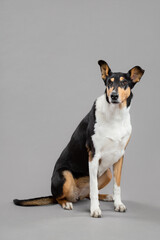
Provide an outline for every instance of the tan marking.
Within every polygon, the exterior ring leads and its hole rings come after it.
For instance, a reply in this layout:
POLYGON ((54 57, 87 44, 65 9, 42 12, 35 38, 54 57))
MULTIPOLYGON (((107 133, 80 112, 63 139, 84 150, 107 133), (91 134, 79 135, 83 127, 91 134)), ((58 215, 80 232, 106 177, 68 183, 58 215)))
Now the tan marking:
POLYGON ((119 161, 114 164, 113 167, 114 176, 117 186, 120 186, 121 176, 122 167, 123 163, 123 158, 125 157, 122 156, 119 161))
POLYGON ((98 197, 99 195, 99 200, 103 200, 106 199, 106 195, 108 194, 99 194, 98 197))
POLYGON ((108 194, 98 194, 98 197, 100 201, 109 201, 109 202, 113 201, 113 199, 112 195, 108 194))
POLYGON ((92 161, 93 157, 92 156, 92 152, 90 150, 88 154, 89 156, 88 155, 89 162, 92 161))
POLYGON ((106 78, 107 75, 108 77, 109 67, 107 64, 103 64, 100 66, 102 77, 102 79, 105 80, 106 78))
POLYGON ((113 87, 109 88, 107 87, 106 91, 108 98, 109 98, 113 90, 113 87))
POLYGON ((107 66, 103 65, 99 68, 101 69, 102 79, 105 80, 106 78, 106 67, 107 66))
POLYGON ((61 199, 57 198, 57 201, 62 207, 63 205, 64 204, 68 201, 65 199, 61 199))
POLYGON ((131 74, 131 78, 134 83, 139 82, 141 78, 144 73, 144 70, 139 67, 135 67, 130 70, 131 74))
POLYGON ((84 176, 86 177, 81 177, 77 179, 75 179, 75 181, 78 191, 78 197, 80 200, 86 198, 89 194, 89 176, 84 176))
POLYGON ((72 210, 73 209, 72 206, 69 206, 68 208, 67 203, 70 202, 65 199, 57 199, 58 205, 59 203, 62 207, 63 208, 68 210, 72 210))
MULTIPOLYGON (((72 202, 76 202, 78 198, 81 199, 85 198, 89 193, 89 176, 82 177, 77 179, 74 179, 72 173, 69 171, 66 170, 62 172, 65 179, 65 182, 63 186, 63 192, 62 196, 56 199, 58 203, 59 202, 64 199, 72 202)), ((99 190, 103 188, 110 182, 112 178, 112 174, 110 169, 107 169, 103 174, 103 175, 98 178, 98 188, 99 190)))
POLYGON ((113 78, 110 79, 113 83, 115 79, 113 78))
POLYGON ((54 198, 52 197, 41 197, 43 198, 39 198, 31 200, 22 200, 21 205, 24 206, 38 206, 51 204, 56 202, 54 198))
POLYGON ((131 134, 126 144, 124 149, 126 149, 127 146, 131 138, 131 134))
MULTIPOLYGON (((89 198, 89 178, 87 175, 86 177, 82 177, 78 179, 75 179, 75 182, 78 189, 78 195, 80 200, 85 198, 89 198)), ((99 190, 103 188, 110 182, 112 178, 112 174, 110 169, 107 169, 104 173, 103 175, 98 178, 98 188, 99 190)))
POLYGON ((124 79, 125 78, 121 76, 120 79, 120 81, 123 81, 124 79))
POLYGON ((112 178, 112 174, 110 169, 107 169, 102 175, 102 177, 101 175, 98 179, 98 188, 99 190, 103 188, 110 182, 112 178))
MULTIPOLYGON (((89 197, 89 176, 82 177, 77 179, 74 179, 73 176, 70 171, 65 170, 64 172, 63 170, 63 175, 65 178, 65 182, 63 186, 63 192, 62 196, 56 199, 56 200, 59 204, 63 206, 67 201, 74 202, 76 202, 78 198, 81 199, 88 197, 89 197)), ((103 188, 111 181, 112 175, 111 171, 112 170, 108 169, 103 173, 103 175, 98 178, 98 188, 99 190, 103 188)))
POLYGON ((75 179, 76 186, 80 189, 86 186, 87 184, 88 186, 89 180, 89 176, 84 176, 86 177, 81 177, 77 179, 75 179))
POLYGON ((101 164, 102 160, 100 158, 99 161, 99 166, 101 164))
POLYGON ((127 100, 124 100, 121 104, 120 102, 119 108, 121 109, 127 106, 127 100))
POLYGON ((123 103, 126 99, 127 101, 127 99, 130 95, 131 92, 130 87, 127 87, 127 89, 124 89, 120 87, 118 87, 118 92, 120 99, 121 103, 123 103))
POLYGON ((87 150, 88 154, 88 160, 89 162, 92 161, 93 158, 92 153, 89 147, 86 145, 87 150))
MULTIPOLYGON (((123 162, 124 156, 122 156, 119 160, 119 161, 114 164, 113 167, 114 177, 116 181, 116 183, 119 187, 120 186, 121 174, 123 162)), ((131 138, 131 134, 124 148, 125 150, 131 138)))
POLYGON ((61 196, 56 199, 57 201, 63 199, 67 199, 68 201, 75 202, 77 201, 77 190, 75 181, 71 172, 67 170, 64 170, 66 171, 62 171, 64 172, 62 173, 65 179, 65 183, 63 185, 63 192, 61 196))

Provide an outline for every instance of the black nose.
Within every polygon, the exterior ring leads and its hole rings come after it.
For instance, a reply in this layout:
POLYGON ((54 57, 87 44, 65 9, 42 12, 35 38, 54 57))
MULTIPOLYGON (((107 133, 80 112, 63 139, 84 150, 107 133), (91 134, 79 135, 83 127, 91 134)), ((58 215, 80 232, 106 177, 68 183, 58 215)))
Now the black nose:
POLYGON ((111 97, 112 100, 117 100, 118 98, 118 94, 116 92, 112 92, 111 97))

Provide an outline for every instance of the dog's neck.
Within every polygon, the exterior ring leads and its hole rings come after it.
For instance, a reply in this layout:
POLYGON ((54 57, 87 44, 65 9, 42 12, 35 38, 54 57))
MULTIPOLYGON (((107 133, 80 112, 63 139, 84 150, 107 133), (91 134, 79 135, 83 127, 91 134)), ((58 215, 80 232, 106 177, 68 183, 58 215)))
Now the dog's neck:
POLYGON ((99 111, 104 114, 107 121, 114 121, 114 120, 118 121, 122 121, 126 119, 128 117, 130 117, 130 112, 129 114, 130 107, 124 106, 121 105, 123 104, 117 104, 109 103, 106 101, 106 97, 104 93, 102 96, 101 96, 97 99, 96 108, 99 111))

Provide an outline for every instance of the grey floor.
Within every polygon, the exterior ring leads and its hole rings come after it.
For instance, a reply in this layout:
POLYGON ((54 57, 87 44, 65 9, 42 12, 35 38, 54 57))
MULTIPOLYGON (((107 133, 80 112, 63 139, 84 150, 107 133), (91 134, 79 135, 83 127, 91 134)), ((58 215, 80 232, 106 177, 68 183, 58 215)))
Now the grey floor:
POLYGON ((21 239, 25 240, 38 239, 80 239, 107 239, 109 235, 109 239, 135 239, 152 239, 156 240, 160 239, 160 208, 147 204, 131 201, 124 201, 128 209, 126 213, 117 213, 113 211, 113 203, 101 202, 101 208, 103 212, 103 218, 96 219, 89 217, 89 200, 86 199, 73 205, 74 207, 73 211, 64 210, 58 205, 54 205, 38 207, 29 207, 27 208, 15 206, 11 203, 1 203, 0 208, 0 239, 3 240, 14 239, 18 240, 21 239))
POLYGON ((0 240, 64 240, 94 239, 117 240, 160 240, 160 193, 159 172, 160 168, 159 151, 160 122, 159 101, 159 95, 160 83, 159 79, 160 39, 160 1, 138 0, 109 1, 103 0, 62 1, 20 0, 6 0, 0 2, 0 25, 1 29, 0 46, 0 71, 1 96, 0 106, 1 110, 0 127, 0 240), (100 202, 103 215, 102 219, 94 219, 89 216, 89 200, 82 201, 74 205, 74 211, 65 211, 57 205, 31 208, 24 208, 15 206, 10 202, 14 198, 21 198, 36 197, 50 194, 50 179, 54 165, 61 152, 68 142, 73 131, 92 106, 94 100, 104 92, 104 88, 97 62, 100 58, 107 61, 113 71, 122 71, 126 72, 135 65, 139 65, 146 70, 141 82, 135 88, 131 115, 133 130, 132 137, 125 156, 122 180, 122 198, 128 209, 127 213, 116 213, 113 209, 113 203, 100 202))

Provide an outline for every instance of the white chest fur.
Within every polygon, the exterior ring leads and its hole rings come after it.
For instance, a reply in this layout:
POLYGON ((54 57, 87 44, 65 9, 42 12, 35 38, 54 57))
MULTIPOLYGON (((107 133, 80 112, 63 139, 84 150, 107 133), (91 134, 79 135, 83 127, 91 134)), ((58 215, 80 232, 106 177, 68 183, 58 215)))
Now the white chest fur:
POLYGON ((106 100, 105 94, 103 95, 97 99, 96 104, 96 110, 95 114, 96 116, 95 133, 92 137, 93 142, 95 149, 95 153, 101 161, 101 163, 99 166, 98 173, 99 177, 101 175, 110 167, 116 162, 124 155, 125 147, 130 136, 132 130, 130 120, 129 108, 124 107, 121 110, 117 104, 109 104, 106 100))

